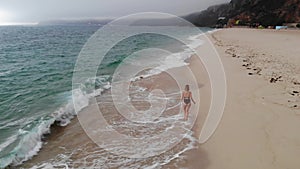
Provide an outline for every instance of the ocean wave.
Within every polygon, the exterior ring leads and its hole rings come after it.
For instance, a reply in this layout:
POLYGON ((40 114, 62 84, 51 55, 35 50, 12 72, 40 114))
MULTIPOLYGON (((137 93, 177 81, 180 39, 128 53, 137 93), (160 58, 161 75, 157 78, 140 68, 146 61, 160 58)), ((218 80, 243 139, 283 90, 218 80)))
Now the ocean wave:
POLYGON ((6 156, 1 158, 0 161, 0 168, 3 168, 11 164, 14 165, 18 165, 29 159, 33 156, 37 154, 37 152, 41 149, 42 145, 42 138, 45 134, 50 133, 50 126, 54 123, 55 119, 50 119, 45 120, 43 119, 44 118, 40 119, 41 123, 30 131, 26 131, 22 129, 19 130, 17 138, 13 141, 19 140, 17 145, 11 152, 11 153, 6 156))
MULTIPOLYGON (((77 114, 74 108, 74 104, 79 111, 88 106, 90 98, 100 95, 105 90, 111 88, 108 82, 105 83, 105 79, 109 78, 105 76, 106 77, 97 77, 91 81, 98 83, 98 85, 104 86, 95 90, 91 93, 87 94, 86 92, 81 89, 75 89, 71 91, 73 95, 68 97, 68 103, 58 109, 54 112, 48 116, 40 118, 41 119, 37 120, 37 125, 30 130, 20 129, 17 134, 7 139, 7 141, 0 145, 0 151, 6 147, 17 142, 18 142, 14 148, 9 154, 5 156, 0 158, 0 168, 4 168, 10 165, 15 166, 19 165, 26 161, 30 159, 35 155, 37 155, 41 148, 42 148, 43 142, 42 140, 46 134, 50 134, 50 128, 54 123, 60 126, 64 126, 68 125, 71 121, 77 114), (77 103, 74 103, 72 98, 76 97, 78 101, 77 103)), ((90 78, 87 83, 92 80, 90 78)))

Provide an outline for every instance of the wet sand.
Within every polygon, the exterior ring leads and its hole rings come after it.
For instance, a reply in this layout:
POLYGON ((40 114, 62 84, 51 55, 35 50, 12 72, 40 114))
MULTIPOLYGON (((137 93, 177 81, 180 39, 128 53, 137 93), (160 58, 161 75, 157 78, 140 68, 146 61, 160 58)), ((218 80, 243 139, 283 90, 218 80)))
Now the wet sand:
MULTIPOLYGON (((205 118, 209 105, 210 99, 210 86, 207 73, 198 57, 191 57, 191 63, 189 66, 193 72, 197 79, 197 85, 190 87, 198 104, 192 106, 189 122, 183 121, 183 113, 179 111, 182 110, 180 103, 180 89, 173 77, 165 72, 149 77, 140 79, 132 84, 133 88, 136 86, 145 88, 147 92, 156 89, 161 89, 168 97, 173 98, 167 105, 167 110, 161 116, 166 118, 179 115, 179 119, 171 120, 170 123, 157 123, 153 125, 149 124, 137 126, 125 123, 127 121, 123 116, 119 114, 115 107, 109 90, 101 95, 96 97, 96 101, 91 103, 89 107, 85 108, 68 126, 64 127, 55 126, 51 130, 51 134, 45 139, 47 143, 43 147, 37 156, 26 162, 20 167, 28 168, 34 166, 46 166, 53 163, 57 168, 69 167, 80 168, 84 167, 101 168, 144 168, 148 166, 156 168, 178 168, 185 160, 183 153, 189 149, 193 149, 198 146, 196 133, 199 133, 205 118), (150 136, 165 132, 166 129, 178 121, 179 128, 176 129, 176 124, 174 131, 179 135, 183 132, 187 134, 189 138, 183 138, 180 142, 161 154, 146 158, 133 160, 129 158, 118 156, 99 147, 94 140, 90 139, 84 130, 96 131, 103 127, 97 109, 100 109, 106 122, 114 127, 114 129, 120 133, 131 136, 136 137, 150 136), (90 124, 89 126, 80 125, 80 122, 90 124), (196 97, 196 92, 201 93, 199 98, 196 97), (195 120, 195 125, 191 127, 193 119, 195 120), (202 107, 196 111, 197 106, 202 107), (193 128, 191 133, 189 128, 193 128)), ((173 74, 177 76, 179 81, 188 81, 192 78, 190 73, 183 67, 168 70, 173 74)), ((147 110, 150 106, 148 102, 132 99, 131 102, 138 110, 147 110)), ((97 140, 113 139, 111 133, 100 132, 91 137, 97 140)), ((158 140, 166 143, 173 138, 168 137, 163 140, 158 140)), ((135 93, 133 92, 130 97, 134 98, 135 93)), ((203 152, 203 159, 206 155, 203 152)))

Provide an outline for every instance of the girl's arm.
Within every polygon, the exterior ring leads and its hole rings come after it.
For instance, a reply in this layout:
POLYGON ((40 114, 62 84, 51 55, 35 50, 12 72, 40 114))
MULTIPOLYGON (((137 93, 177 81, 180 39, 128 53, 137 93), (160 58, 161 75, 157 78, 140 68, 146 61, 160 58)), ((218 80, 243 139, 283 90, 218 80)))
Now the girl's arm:
POLYGON ((196 103, 193 98, 192 95, 192 93, 190 93, 190 97, 194 104, 196 104, 196 103))

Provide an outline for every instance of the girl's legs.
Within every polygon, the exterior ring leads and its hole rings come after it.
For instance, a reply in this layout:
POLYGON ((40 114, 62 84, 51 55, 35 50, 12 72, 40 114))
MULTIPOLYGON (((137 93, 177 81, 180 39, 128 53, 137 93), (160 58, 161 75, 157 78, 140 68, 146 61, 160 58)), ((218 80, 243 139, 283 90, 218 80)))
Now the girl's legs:
POLYGON ((184 120, 187 120, 187 105, 185 104, 183 105, 184 115, 184 120))
POLYGON ((190 102, 187 106, 186 104, 186 121, 188 119, 190 107, 191 107, 191 103, 190 102))

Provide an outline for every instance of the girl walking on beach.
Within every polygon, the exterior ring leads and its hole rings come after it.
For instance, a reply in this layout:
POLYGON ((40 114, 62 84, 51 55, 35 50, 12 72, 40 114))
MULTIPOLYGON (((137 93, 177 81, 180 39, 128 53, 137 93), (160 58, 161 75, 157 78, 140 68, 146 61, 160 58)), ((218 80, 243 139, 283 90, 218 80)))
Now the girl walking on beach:
POLYGON ((191 100, 195 105, 195 102, 192 96, 192 92, 189 91, 189 85, 187 85, 186 84, 185 89, 182 93, 182 95, 181 99, 183 102, 184 118, 185 122, 188 118, 189 112, 189 110, 191 106, 191 100))

